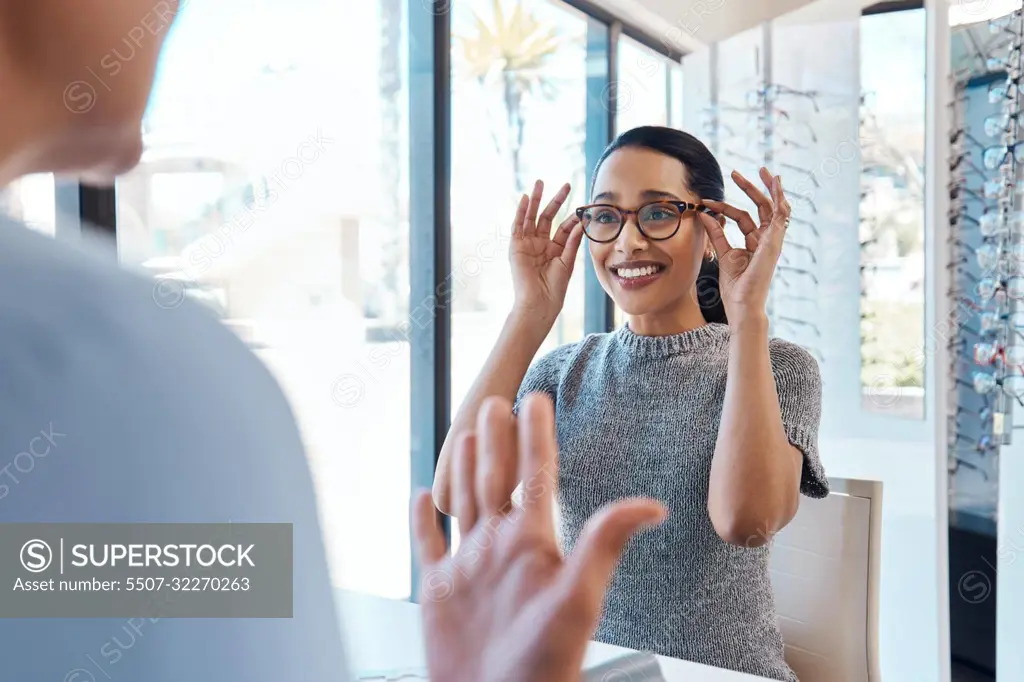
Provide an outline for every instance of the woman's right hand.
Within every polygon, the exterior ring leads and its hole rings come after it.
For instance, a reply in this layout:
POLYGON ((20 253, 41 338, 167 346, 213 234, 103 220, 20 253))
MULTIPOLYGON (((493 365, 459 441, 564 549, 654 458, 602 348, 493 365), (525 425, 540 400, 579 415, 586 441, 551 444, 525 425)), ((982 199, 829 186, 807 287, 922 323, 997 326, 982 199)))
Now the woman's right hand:
POLYGON ((552 235, 552 222, 568 196, 571 186, 565 183, 538 216, 544 184, 538 179, 530 196, 521 198, 512 227, 512 235, 509 250, 515 293, 515 311, 531 316, 540 316, 542 320, 553 324, 562 308, 583 234, 579 220, 575 214, 566 219, 552 235))

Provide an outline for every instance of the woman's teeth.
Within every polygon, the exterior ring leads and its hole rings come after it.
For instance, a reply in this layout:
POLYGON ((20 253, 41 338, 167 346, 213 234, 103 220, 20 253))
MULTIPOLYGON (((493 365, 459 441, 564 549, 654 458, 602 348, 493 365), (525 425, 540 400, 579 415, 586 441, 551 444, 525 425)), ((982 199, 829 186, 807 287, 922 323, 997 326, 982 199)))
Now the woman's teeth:
POLYGON ((660 271, 660 267, 656 266, 646 266, 641 268, 619 269, 616 271, 619 277, 626 279, 634 278, 651 275, 660 271))

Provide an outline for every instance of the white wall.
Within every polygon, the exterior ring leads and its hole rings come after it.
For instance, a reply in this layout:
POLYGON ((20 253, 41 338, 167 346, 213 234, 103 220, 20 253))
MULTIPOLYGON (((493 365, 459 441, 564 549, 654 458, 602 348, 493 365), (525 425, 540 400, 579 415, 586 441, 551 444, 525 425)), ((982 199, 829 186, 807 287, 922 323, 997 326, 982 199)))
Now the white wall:
MULTIPOLYGON (((998 461, 998 509, 996 584, 996 657, 997 675, 1000 680, 1016 680, 1024 677, 1024 587, 1024 559, 1018 555, 1024 551, 1024 429, 1024 409, 1014 406, 1012 417, 1016 428, 1012 433, 1012 443, 1001 448, 998 461)), ((1016 379, 1011 390, 1019 393, 1024 386, 1024 380, 1016 379)), ((1022 208, 1018 197, 1016 209, 1022 208)), ((1020 3, 1015 1, 1014 6, 1019 7, 1020 3)), ((1023 306, 1018 302, 1018 311, 1023 306)))
POLYGON ((997 595, 997 635, 996 648, 998 677, 1002 680, 1019 679, 1024 673, 1024 586, 1024 557, 1018 556, 1024 549, 1024 466, 1024 433, 1017 431, 1014 435, 1014 443, 1001 449, 999 465, 999 490, 996 591, 997 595))

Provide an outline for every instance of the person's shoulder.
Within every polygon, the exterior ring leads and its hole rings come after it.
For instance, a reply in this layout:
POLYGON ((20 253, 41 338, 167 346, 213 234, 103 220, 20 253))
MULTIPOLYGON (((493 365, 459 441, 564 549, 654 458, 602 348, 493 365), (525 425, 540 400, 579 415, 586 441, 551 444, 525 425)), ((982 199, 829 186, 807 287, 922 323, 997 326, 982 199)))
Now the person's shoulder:
POLYGON ((769 341, 769 354, 776 377, 781 375, 788 379, 801 380, 820 384, 820 369, 817 359, 804 347, 791 341, 773 336, 769 341))
POLYGON ((0 366, 10 368, 0 389, 0 452, 17 452, 43 429, 68 435, 61 452, 74 452, 61 465, 32 474, 37 495, 18 494, 15 506, 6 501, 3 514, 26 521, 56 519, 72 508, 96 521, 124 522, 142 519, 219 519, 312 518, 312 507, 296 501, 310 496, 312 490, 298 429, 289 403, 267 366, 210 310, 176 290, 169 293, 151 278, 119 268, 111 258, 6 224, 0 226, 0 321, 5 333, 0 342, 0 366), (250 488, 236 485, 241 471, 260 493, 257 503, 250 488), (65 499, 64 511, 48 503, 54 499, 65 499))
POLYGON ((817 361, 814 357, 805 347, 786 339, 778 337, 773 337, 769 339, 769 351, 772 358, 797 364, 804 365, 812 365, 817 367, 817 361))
MULTIPOLYGON (((97 243, 67 244, 34 232, 14 221, 0 218, 0 275, 9 285, 0 288, 0 312, 6 317, 34 318, 37 323, 34 327, 45 326, 51 329, 67 325, 78 325, 80 334, 115 334, 124 339, 140 333, 155 338, 162 334, 183 335, 196 331, 209 334, 224 342, 236 338, 220 322, 212 311, 188 298, 186 294, 189 283, 183 280, 157 280, 117 265, 113 245, 106 245, 110 252, 104 252, 97 243)), ((73 345, 81 345, 83 338, 75 338, 73 345)))
POLYGON ((562 344, 536 357, 528 371, 521 391, 535 390, 539 386, 552 393, 558 392, 563 383, 586 373, 586 369, 595 357, 600 357, 602 349, 606 349, 611 339, 611 334, 588 334, 579 340, 562 344))
POLYGON ((553 391, 564 376, 565 372, 578 348, 578 343, 568 343, 559 346, 536 357, 528 372, 524 385, 532 385, 538 381, 553 391))
POLYGON ((564 365, 576 354, 579 349, 581 341, 562 344, 543 354, 537 359, 537 363, 553 367, 560 367, 564 365))
POLYGON ((183 282, 160 282, 117 266, 113 253, 103 253, 95 245, 61 243, 8 219, 0 219, 0 317, 6 333, 0 348, 0 361, 18 366, 26 384, 31 383, 40 398, 54 399, 42 387, 63 385, 87 395, 89 382, 120 382, 92 388, 109 391, 139 382, 148 382, 153 394, 179 389, 186 378, 218 392, 217 378, 238 376, 240 382, 268 386, 269 375, 263 365, 211 311, 186 296, 183 282))

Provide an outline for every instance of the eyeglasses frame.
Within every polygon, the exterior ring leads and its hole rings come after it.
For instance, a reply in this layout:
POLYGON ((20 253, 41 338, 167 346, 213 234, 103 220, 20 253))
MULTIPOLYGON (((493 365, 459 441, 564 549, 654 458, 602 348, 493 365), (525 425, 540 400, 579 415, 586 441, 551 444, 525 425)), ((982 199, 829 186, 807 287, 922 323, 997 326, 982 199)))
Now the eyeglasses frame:
POLYGON ((718 214, 701 203, 695 203, 671 200, 656 200, 644 204, 634 210, 626 209, 613 204, 604 203, 588 204, 575 209, 575 213, 582 225, 584 212, 589 209, 598 208, 609 208, 620 212, 620 224, 613 238, 605 240, 594 239, 584 227, 584 234, 590 240, 596 243, 611 243, 618 239, 630 216, 635 216, 634 222, 639 232, 647 239, 653 241, 664 241, 672 238, 678 233, 684 214, 688 212, 704 213, 717 218, 718 214), (639 213, 650 205, 666 204, 674 206, 680 211, 676 226, 668 236, 662 237, 653 237, 646 233, 640 223, 639 213))

